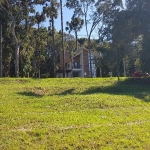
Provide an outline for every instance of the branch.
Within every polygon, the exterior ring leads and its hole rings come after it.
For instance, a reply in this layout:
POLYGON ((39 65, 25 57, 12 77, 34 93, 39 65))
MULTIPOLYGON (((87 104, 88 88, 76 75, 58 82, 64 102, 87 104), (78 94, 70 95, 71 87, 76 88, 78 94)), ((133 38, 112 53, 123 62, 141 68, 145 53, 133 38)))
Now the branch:
POLYGON ((91 29, 89 35, 88 39, 90 40, 91 35, 95 28, 99 23, 102 19, 103 18, 98 18, 100 19, 95 19, 95 21, 93 21, 91 29))
MULTIPOLYGON (((3 6, 0 1, 0 4, 1 8, 5 10, 7 14, 11 15, 11 13, 4 7, 3 6)), ((8 3, 7 1, 7 4, 9 7, 8 3)))

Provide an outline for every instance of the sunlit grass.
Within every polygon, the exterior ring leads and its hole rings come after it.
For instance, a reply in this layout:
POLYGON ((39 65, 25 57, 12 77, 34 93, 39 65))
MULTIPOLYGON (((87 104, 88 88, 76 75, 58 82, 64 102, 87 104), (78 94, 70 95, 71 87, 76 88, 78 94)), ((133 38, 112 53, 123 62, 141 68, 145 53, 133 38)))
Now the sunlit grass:
POLYGON ((150 150, 150 144, 150 85, 137 84, 126 82, 126 78, 121 78, 121 83, 117 84, 117 78, 101 78, 90 79, 86 78, 56 79, 29 79, 21 78, 17 79, 13 78, 0 78, 0 107, 1 127, 0 149, 5 150, 28 149, 34 149, 38 150, 53 149, 55 150, 60 149, 103 149, 131 149, 150 150))

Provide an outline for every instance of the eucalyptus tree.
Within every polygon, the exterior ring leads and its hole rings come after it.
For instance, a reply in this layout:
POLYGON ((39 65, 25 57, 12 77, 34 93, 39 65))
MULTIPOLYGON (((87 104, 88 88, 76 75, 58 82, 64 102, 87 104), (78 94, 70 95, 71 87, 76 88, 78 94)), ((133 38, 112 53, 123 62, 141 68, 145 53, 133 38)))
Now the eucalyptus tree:
MULTIPOLYGON (((74 15, 80 17, 78 16, 83 17, 84 17, 84 22, 86 27, 86 31, 88 42, 88 47, 90 54, 90 70, 91 76, 92 78, 92 73, 91 58, 91 54, 90 43, 90 39, 91 35, 95 28, 97 24, 96 22, 96 25, 94 21, 92 21, 92 25, 90 30, 90 34, 88 31, 88 25, 89 21, 91 18, 87 17, 92 15, 90 13, 89 15, 90 8, 94 8, 92 7, 95 3, 95 0, 67 0, 66 5, 69 9, 73 9, 74 11, 74 15)), ((93 12, 92 10, 91 12, 93 12)))
POLYGON ((145 1, 139 0, 126 0, 126 9, 124 10, 120 10, 117 12, 115 8, 115 14, 113 18, 114 18, 110 24, 109 29, 111 29, 111 35, 113 43, 113 47, 115 50, 117 61, 117 66, 118 78, 120 73, 120 68, 122 61, 123 60, 127 58, 127 60, 130 72, 131 73, 133 72, 135 68, 142 66, 143 71, 149 71, 150 66, 149 65, 150 57, 148 41, 149 41, 150 29, 150 21, 149 17, 150 15, 150 11, 149 7, 150 5, 150 1, 146 0, 145 1), (140 45, 140 49, 135 45, 139 45, 140 45), (139 36, 141 40, 136 40, 139 39, 139 36), (135 46, 136 46, 136 50, 135 51, 135 46))
POLYGON ((67 0, 66 3, 66 7, 70 9, 73 9, 73 13, 75 16, 82 17, 84 18, 84 22, 85 24, 87 37, 89 36, 88 27, 89 22, 91 18, 87 16, 91 16, 91 13, 94 13, 92 12, 95 8, 94 9, 95 1, 96 0, 67 0))
POLYGON ((22 47, 21 45, 20 52, 20 75, 24 77, 28 77, 32 76, 33 77, 32 73, 30 72, 34 72, 34 67, 33 63, 34 64, 32 60, 34 60, 35 62, 34 53, 36 45, 36 42, 34 36, 36 35, 34 34, 35 32, 33 31, 38 29, 31 28, 30 30, 30 34, 28 34, 28 38, 24 43, 22 47))
POLYGON ((19 58, 20 48, 23 44, 27 38, 29 29, 29 15, 30 11, 32 8, 33 7, 32 2, 31 0, 14 0, 16 1, 8 0, 4 0, 0 2, 0 8, 4 10, 7 14, 9 16, 10 22, 10 28, 14 43, 15 43, 15 71, 16 77, 19 77, 19 58), (21 35, 19 34, 22 33, 21 35))
POLYGON ((4 9, 0 8, 0 20, 2 28, 1 37, 2 35, 1 42, 1 46, 3 50, 2 53, 2 61, 1 59, 2 63, 2 67, 1 65, 2 71, 3 72, 2 75, 5 76, 10 76, 10 64, 13 54, 12 50, 14 49, 14 45, 11 39, 10 25, 9 21, 10 23, 10 21, 9 17, 4 9))
MULTIPOLYGON (((101 39, 100 43, 101 41, 102 43, 105 36, 106 38, 106 34, 108 29, 107 26, 108 28, 108 22, 112 19, 111 15, 114 14, 114 9, 118 6, 122 6, 122 0, 108 0, 102 1, 104 0, 97 0, 99 1, 95 1, 94 6, 94 7, 91 12, 93 13, 90 14, 91 26, 88 36, 88 44, 90 55, 91 56, 91 48, 90 49, 91 41, 91 36, 94 30, 97 28, 99 37, 99 41, 101 39)), ((90 72, 92 78, 92 69, 91 62, 91 58, 90 56, 90 72)))
POLYGON ((3 74, 2 65, 3 67, 2 62, 2 40, 3 42, 2 33, 2 22, 0 22, 0 77, 4 76, 1 74, 3 74))
MULTIPOLYGON (((120 49, 119 45, 121 45, 120 41, 117 42, 115 41, 116 39, 120 40, 120 38, 119 36, 123 34, 118 34, 119 32, 122 33, 122 30, 117 30, 120 29, 121 25, 123 25, 122 21, 124 18, 120 20, 121 16, 119 19, 118 15, 120 15, 120 12, 123 11, 123 7, 122 0, 106 0, 105 2, 103 1, 99 1, 96 3, 97 13, 96 11, 96 16, 99 16, 101 19, 100 24, 98 24, 98 30, 99 38, 100 42, 109 41, 109 42, 113 42, 113 49, 116 50, 116 58, 117 65, 118 79, 119 80, 120 73, 119 72, 119 60, 120 58, 119 47, 120 49), (119 25, 117 26, 115 25, 116 21, 119 25), (115 36, 115 40, 114 39, 115 36)), ((123 18, 123 15, 122 16, 123 18)))
MULTIPOLYGON (((90 55, 91 56, 91 48, 90 49, 91 43, 90 44, 91 38, 91 36, 94 30, 98 27, 99 32, 102 36, 101 32, 103 31, 104 32, 105 27, 106 29, 106 24, 108 21, 108 13, 110 18, 110 10, 111 10, 117 6, 123 5, 121 0, 105 0, 107 1, 101 0, 67 0, 66 5, 69 9, 73 9, 76 16, 79 16, 84 17, 84 18, 86 29, 88 43, 88 47, 90 55), (107 17, 107 22, 106 19, 106 15, 107 17), (105 19, 105 24, 104 22, 105 19), (91 29, 88 29, 89 28, 91 29)), ((91 57, 90 58, 90 72, 92 78, 92 70, 91 61, 91 57)), ((106 34, 106 31, 105 32, 106 34)))
POLYGON ((126 2, 127 10, 129 14, 131 19, 132 19, 132 23, 133 29, 132 33, 136 33, 136 34, 140 35, 140 34, 144 36, 145 35, 149 34, 150 30, 150 18, 149 20, 150 12, 150 1, 148 0, 126 0, 126 2))
POLYGON ((112 30, 111 28, 112 39, 111 37, 112 41, 112 48, 114 52, 114 54, 116 57, 116 64, 118 80, 119 82, 120 72, 121 67, 120 69, 120 67, 122 63, 122 61, 125 55, 127 55, 127 49, 126 51, 127 46, 131 44, 133 36, 130 34, 132 29, 131 26, 130 22, 130 18, 128 17, 128 13, 125 12, 127 11, 121 11, 121 13, 120 11, 114 19, 112 24, 113 26, 112 30))
POLYGON ((150 48, 149 50, 150 44, 149 45, 150 37, 150 18, 150 1, 148 0, 130 0, 126 0, 127 10, 130 14, 130 16, 132 20, 132 28, 133 26, 132 34, 136 34, 138 36, 142 36, 143 38, 142 47, 142 51, 140 53, 140 58, 142 63, 142 67, 143 71, 150 71, 150 52, 150 48))

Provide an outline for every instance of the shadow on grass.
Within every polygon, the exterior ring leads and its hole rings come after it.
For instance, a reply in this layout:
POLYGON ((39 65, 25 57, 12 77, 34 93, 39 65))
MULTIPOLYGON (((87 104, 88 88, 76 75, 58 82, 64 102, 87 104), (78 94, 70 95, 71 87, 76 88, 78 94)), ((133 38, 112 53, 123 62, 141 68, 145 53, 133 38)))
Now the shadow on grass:
POLYGON ((150 102, 150 84, 149 82, 150 78, 149 78, 148 82, 147 79, 143 78, 129 78, 123 81, 119 81, 121 82, 114 84, 110 86, 96 86, 90 87, 90 88, 86 90, 81 93, 72 92, 75 90, 74 88, 68 89, 67 90, 62 92, 63 93, 55 94, 56 95, 63 95, 72 94, 70 95, 76 94, 83 95, 94 94, 98 94, 103 93, 115 95, 127 95, 135 97, 142 100, 146 102, 150 102))
POLYGON ((105 87, 103 86, 92 87, 81 93, 81 94, 85 95, 89 94, 104 93, 118 95, 126 95, 133 96, 146 102, 150 102, 150 84, 147 82, 145 82, 145 79, 142 79, 142 80, 138 78, 137 79, 133 78, 130 78, 124 81, 120 81, 119 83, 113 84, 115 85, 105 87))
POLYGON ((34 97, 41 98, 43 97, 43 95, 32 92, 20 92, 17 94, 24 96, 34 97))
POLYGON ((64 96, 68 94, 76 94, 72 92, 76 89, 72 88, 70 89, 68 89, 60 93, 56 94, 49 95, 51 96, 55 95, 59 95, 64 96))
POLYGON ((71 89, 69 89, 61 93, 61 95, 73 94, 73 91, 76 89, 73 88, 71 89))

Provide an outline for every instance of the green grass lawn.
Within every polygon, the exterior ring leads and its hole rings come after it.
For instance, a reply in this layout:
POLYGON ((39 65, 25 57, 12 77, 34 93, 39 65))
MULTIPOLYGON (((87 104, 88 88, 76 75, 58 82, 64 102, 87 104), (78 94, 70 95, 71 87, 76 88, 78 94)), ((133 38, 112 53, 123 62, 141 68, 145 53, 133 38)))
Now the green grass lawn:
POLYGON ((87 78, 51 79, 41 79, 11 78, 0 78, 0 149, 3 150, 70 150, 122 150, 150 150, 150 85, 142 84, 137 84, 133 82, 127 82, 125 78, 121 78, 121 82, 117 85, 117 78, 102 78, 104 79, 97 78, 91 79, 87 78))

